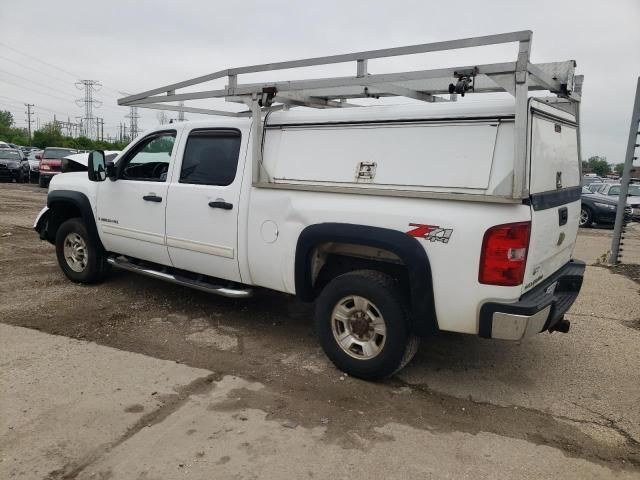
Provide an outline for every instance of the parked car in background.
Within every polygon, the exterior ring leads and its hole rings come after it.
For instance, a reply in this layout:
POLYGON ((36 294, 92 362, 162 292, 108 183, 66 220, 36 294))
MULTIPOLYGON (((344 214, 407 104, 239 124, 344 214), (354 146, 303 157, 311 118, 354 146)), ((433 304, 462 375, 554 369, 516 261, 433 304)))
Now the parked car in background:
MULTIPOLYGON (((636 184, 630 184, 629 187, 626 203, 631 208, 630 214, 633 220, 640 220, 640 185, 636 184)), ((605 197, 614 201, 617 202, 621 189, 621 184, 617 183, 605 183, 599 188, 595 194, 600 197, 605 197)))
POLYGON ((3 148, 0 151, 0 179, 4 180, 15 181, 19 183, 28 181, 29 175, 29 164, 25 157, 19 149, 3 148))
POLYGON ((602 183, 603 179, 601 177, 587 174, 583 176, 581 184, 583 185, 581 186, 588 186, 593 183, 597 182, 602 183))
POLYGON ((579 227, 589 227, 594 224, 603 225, 613 225, 615 221, 617 206, 617 200, 602 197, 595 194, 587 187, 582 187, 581 208, 579 223, 579 227))
POLYGON ((77 150, 72 149, 52 147, 48 147, 43 151, 40 163, 39 186, 43 188, 47 187, 51 179, 54 176, 61 172, 62 159, 69 155, 77 153, 77 150))
POLYGON ((42 154, 43 150, 34 149, 29 152, 27 156, 27 160, 29 164, 30 169, 29 174, 29 182, 35 182, 39 177, 39 172, 40 158, 42 154))
POLYGON ((598 189, 604 185, 604 183, 602 182, 595 182, 591 183, 584 188, 587 188, 591 193, 595 193, 598 189))

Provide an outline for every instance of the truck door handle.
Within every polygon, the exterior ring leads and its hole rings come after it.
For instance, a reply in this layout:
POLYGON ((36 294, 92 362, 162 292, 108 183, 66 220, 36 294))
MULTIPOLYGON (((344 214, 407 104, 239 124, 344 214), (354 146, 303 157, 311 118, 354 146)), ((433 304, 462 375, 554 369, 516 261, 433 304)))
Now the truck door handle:
POLYGON ((158 196, 154 194, 151 194, 143 196, 143 200, 148 201, 159 203, 162 202, 162 197, 158 196))
POLYGON ((226 210, 230 210, 233 208, 233 204, 224 201, 218 200, 214 201, 212 201, 208 203, 209 207, 214 208, 218 208, 226 210))
POLYGON ((558 210, 559 219, 559 225, 562 226, 566 224, 568 220, 568 211, 567 207, 563 207, 558 210))

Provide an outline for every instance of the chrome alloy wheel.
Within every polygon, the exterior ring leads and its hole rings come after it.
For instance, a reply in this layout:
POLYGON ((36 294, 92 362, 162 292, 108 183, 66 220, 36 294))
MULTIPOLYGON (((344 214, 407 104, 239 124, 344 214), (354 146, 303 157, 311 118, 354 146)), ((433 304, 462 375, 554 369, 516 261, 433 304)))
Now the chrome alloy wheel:
POLYGON ((382 315, 377 307, 371 302, 363 297, 352 295, 342 298, 334 307, 331 317, 331 324, 333 336, 342 350, 352 357, 361 360, 369 360, 377 356, 383 349, 386 338, 386 324, 382 315))
POLYGON ((88 260, 88 255, 86 243, 84 239, 79 234, 72 232, 65 237, 63 247, 64 257, 69 267, 74 271, 78 273, 82 272, 86 268, 88 260))

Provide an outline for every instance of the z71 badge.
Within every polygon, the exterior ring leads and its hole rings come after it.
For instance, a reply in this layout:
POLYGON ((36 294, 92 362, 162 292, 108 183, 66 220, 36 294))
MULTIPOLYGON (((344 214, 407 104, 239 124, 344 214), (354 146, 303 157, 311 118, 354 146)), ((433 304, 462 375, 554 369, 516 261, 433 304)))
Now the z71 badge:
POLYGON ((434 242, 448 243, 454 229, 448 229, 435 225, 414 224, 410 222, 409 226, 415 228, 406 232, 407 234, 416 238, 422 238, 434 242))

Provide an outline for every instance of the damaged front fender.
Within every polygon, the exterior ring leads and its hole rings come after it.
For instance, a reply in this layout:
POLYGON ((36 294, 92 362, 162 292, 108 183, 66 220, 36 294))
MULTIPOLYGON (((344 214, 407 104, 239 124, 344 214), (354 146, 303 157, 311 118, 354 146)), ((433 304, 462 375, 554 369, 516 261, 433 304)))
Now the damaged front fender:
POLYGON ((46 240, 51 242, 47 234, 48 232, 48 225, 51 212, 49 208, 46 205, 39 213, 35 221, 33 226, 34 230, 38 233, 41 240, 46 240))

